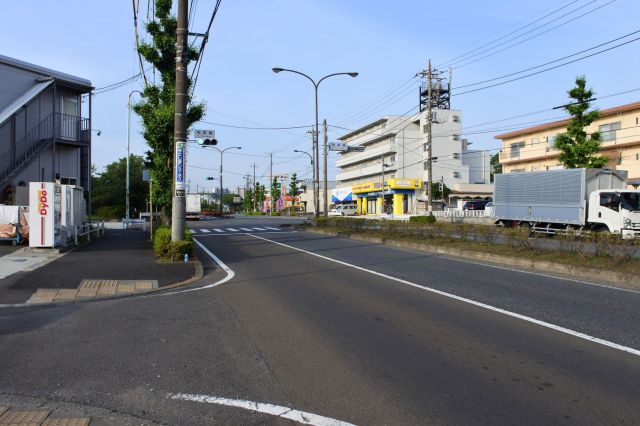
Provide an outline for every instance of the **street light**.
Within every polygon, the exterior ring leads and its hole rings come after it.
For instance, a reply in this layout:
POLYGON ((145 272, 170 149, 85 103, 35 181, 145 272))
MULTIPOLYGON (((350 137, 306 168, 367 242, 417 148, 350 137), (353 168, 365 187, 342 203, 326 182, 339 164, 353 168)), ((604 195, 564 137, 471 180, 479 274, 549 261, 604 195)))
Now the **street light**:
MULTIPOLYGON (((138 93, 142 96, 144 96, 142 92, 138 90, 134 90, 129 93, 128 98, 128 102, 127 106, 128 110, 127 133, 127 146, 126 169, 126 195, 125 218, 125 229, 129 229, 130 215, 130 140, 131 118, 131 97, 134 93, 138 93)), ((100 136, 100 130, 96 133, 100 136)))
MULTIPOLYGON (((301 72, 294 70, 277 67, 272 68, 273 73, 279 73, 283 71, 290 72, 301 75, 311 81, 314 86, 315 92, 315 129, 313 145, 313 155, 312 160, 314 163, 313 171, 314 189, 314 211, 315 217, 319 217, 319 211, 318 207, 319 201, 319 145, 318 140, 319 134, 318 103, 318 87, 322 81, 330 77, 340 75, 347 75, 354 78, 358 76, 358 72, 347 72, 333 73, 325 76, 318 80, 317 82, 307 75, 301 72)), ((328 197, 326 176, 327 164, 326 150, 325 148, 324 165, 325 172, 324 187, 324 215, 328 216, 327 205, 327 197, 328 197)))
POLYGON ((212 148, 216 150, 220 153, 221 158, 220 159, 220 169, 219 173, 220 189, 220 196, 219 200, 220 208, 220 216, 223 217, 223 182, 223 156, 224 152, 230 149, 243 149, 238 146, 228 147, 222 150, 214 146, 210 145, 203 145, 202 148, 208 147, 212 148))
MULTIPOLYGON (((314 163, 312 155, 305 151, 299 150, 294 150, 293 152, 306 154, 306 155, 310 157, 310 163, 313 169, 314 163)), ((315 198, 315 183, 316 182, 313 182, 312 185, 312 190, 315 198)), ((306 205, 305 207, 305 213, 306 211, 306 205)), ((314 200, 314 205, 315 203, 315 199, 314 200)))

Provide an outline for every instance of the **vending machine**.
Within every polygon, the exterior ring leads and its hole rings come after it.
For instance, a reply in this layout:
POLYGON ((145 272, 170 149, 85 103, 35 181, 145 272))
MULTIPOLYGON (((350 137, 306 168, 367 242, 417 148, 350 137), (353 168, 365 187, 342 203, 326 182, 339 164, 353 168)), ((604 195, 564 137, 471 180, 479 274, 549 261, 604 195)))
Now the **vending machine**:
POLYGON ((55 247, 61 245, 62 241, 61 210, 61 185, 53 182, 30 182, 29 191, 29 222, 30 230, 29 247, 55 247))

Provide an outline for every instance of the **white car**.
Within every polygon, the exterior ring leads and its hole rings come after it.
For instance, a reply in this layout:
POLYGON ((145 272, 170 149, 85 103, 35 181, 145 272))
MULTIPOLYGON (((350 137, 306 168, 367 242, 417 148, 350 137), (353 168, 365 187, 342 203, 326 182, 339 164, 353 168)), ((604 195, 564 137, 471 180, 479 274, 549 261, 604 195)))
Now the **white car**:
POLYGON ((357 207, 354 205, 337 205, 328 212, 328 216, 348 216, 357 215, 357 207))

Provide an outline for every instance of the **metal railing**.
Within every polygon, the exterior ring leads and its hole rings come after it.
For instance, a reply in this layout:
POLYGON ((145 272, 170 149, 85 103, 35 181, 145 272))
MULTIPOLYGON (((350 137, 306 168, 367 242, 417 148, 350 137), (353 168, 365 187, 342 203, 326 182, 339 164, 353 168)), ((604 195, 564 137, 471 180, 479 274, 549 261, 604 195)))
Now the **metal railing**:
POLYGON ((91 236, 94 232, 98 238, 105 235, 105 230, 104 221, 99 222, 91 222, 81 225, 74 227, 74 243, 76 246, 80 244, 79 243, 81 237, 87 236, 87 241, 91 241, 91 236))
POLYGON ((60 113, 53 113, 45 118, 16 142, 15 148, 11 147, 0 155, 0 181, 5 179, 26 162, 29 158, 54 139, 88 144, 90 139, 90 119, 77 116, 60 113))

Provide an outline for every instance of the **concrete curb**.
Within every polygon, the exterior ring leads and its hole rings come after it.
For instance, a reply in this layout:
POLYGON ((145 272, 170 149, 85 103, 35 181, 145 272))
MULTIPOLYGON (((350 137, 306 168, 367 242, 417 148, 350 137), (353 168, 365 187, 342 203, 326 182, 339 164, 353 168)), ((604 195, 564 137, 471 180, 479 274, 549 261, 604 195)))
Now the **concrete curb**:
POLYGON ((620 272, 591 269, 545 261, 538 261, 534 259, 524 259, 473 251, 426 244, 419 242, 396 240, 357 234, 353 234, 310 228, 304 230, 320 234, 348 238, 359 241, 381 244, 399 248, 433 253, 467 259, 520 269, 526 271, 533 271, 566 278, 579 279, 590 282, 601 283, 614 287, 631 290, 640 290, 640 275, 620 272))

